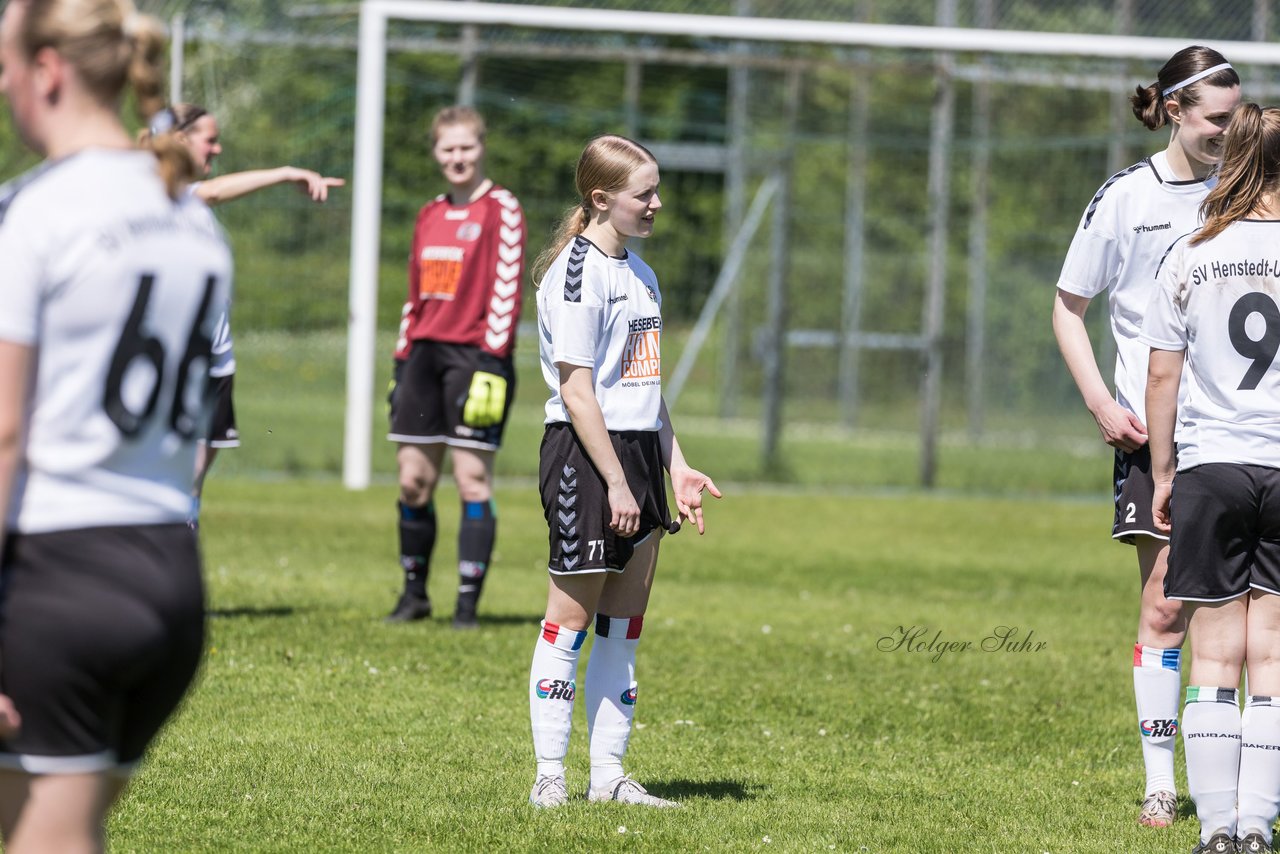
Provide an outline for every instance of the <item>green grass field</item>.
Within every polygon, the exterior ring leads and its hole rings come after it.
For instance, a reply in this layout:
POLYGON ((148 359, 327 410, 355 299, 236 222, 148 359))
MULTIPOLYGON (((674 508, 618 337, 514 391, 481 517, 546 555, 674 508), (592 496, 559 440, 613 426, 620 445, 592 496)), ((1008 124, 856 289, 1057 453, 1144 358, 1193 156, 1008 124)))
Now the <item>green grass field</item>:
MULTIPOLYGON (((439 616, 407 627, 380 623, 398 591, 391 485, 351 494, 331 481, 213 478, 203 521, 210 599, 209 650, 200 682, 110 823, 115 850, 448 851, 739 850, 913 852, 1152 852, 1190 849, 1195 831, 1193 818, 1164 833, 1134 826, 1142 774, 1132 711, 1130 656, 1137 596, 1131 554, 1106 540, 1106 502, 796 493, 728 486, 703 540, 684 532, 667 541, 637 667, 641 694, 628 768, 655 792, 687 802, 679 813, 579 803, 545 814, 526 806, 532 770, 527 703, 527 670, 545 594, 545 531, 532 484, 508 484, 500 494, 500 539, 477 633, 451 630, 455 515, 445 510, 431 588, 439 616), (971 642, 974 648, 944 652, 892 648, 911 627, 927 630, 917 641, 971 642), (982 650, 1003 625, 1025 649, 982 650)), ((585 722, 579 718, 569 760, 571 789, 586 786, 585 722)))
MULTIPOLYGON (((1133 554, 1108 540, 1107 455, 1099 448, 1012 441, 944 444, 937 495, 916 491, 913 439, 892 432, 850 435, 812 424, 789 424, 785 471, 763 484, 753 429, 692 416, 678 422, 690 460, 716 476, 727 496, 709 509, 706 538, 684 532, 666 541, 638 662, 640 700, 627 768, 657 794, 686 802, 678 813, 579 802, 545 814, 526 805, 533 772, 527 701, 528 666, 545 598, 546 531, 534 486, 541 392, 528 362, 501 469, 499 542, 476 633, 451 630, 456 493, 445 487, 439 497, 441 531, 431 588, 438 613, 432 621, 400 627, 381 623, 399 590, 391 448, 377 442, 374 488, 354 493, 340 487, 341 365, 333 336, 295 339, 239 337, 238 405, 246 447, 222 456, 207 487, 203 523, 210 613, 207 657, 200 681, 110 822, 112 848, 121 851, 564 851, 1157 852, 1189 850, 1197 830, 1188 801, 1174 831, 1150 831, 1134 825, 1142 782, 1129 667, 1138 596, 1133 554)), ((586 786, 585 722, 580 708, 569 759, 571 791, 586 786)))

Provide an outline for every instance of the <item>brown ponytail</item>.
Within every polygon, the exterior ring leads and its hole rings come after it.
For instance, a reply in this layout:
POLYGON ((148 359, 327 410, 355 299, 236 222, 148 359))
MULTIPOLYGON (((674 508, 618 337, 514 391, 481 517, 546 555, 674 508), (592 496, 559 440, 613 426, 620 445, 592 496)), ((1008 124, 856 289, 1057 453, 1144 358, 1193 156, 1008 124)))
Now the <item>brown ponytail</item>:
POLYGON ((1209 47, 1192 45, 1174 54, 1159 71, 1156 83, 1146 86, 1138 86, 1130 98, 1133 114, 1150 130, 1158 130, 1170 121, 1165 103, 1173 98, 1183 110, 1200 103, 1200 87, 1209 85, 1226 88, 1240 85, 1240 78, 1233 68, 1221 69, 1191 84, 1185 85, 1164 96, 1165 91, 1208 69, 1228 63, 1221 53, 1209 47))

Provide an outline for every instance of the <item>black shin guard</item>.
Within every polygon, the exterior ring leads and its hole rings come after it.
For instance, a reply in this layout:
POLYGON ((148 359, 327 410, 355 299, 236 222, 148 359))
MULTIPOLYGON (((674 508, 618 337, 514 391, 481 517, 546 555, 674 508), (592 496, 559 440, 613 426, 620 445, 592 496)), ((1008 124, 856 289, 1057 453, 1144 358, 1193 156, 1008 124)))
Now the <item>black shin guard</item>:
POLYGON ((400 501, 398 505, 399 513, 400 562, 405 574, 405 591, 419 597, 426 597, 426 586, 431 555, 436 540, 436 517, 433 501, 421 507, 412 507, 400 501))

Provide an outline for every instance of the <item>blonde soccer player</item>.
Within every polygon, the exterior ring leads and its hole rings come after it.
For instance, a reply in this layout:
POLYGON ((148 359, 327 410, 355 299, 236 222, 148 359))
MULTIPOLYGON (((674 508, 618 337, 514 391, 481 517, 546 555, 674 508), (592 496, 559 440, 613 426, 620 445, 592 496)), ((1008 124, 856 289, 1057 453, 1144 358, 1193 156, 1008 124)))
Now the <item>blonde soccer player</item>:
POLYGON ((669 474, 679 516, 704 531, 702 492, 721 496, 711 479, 685 462, 661 393, 662 294, 653 271, 627 244, 651 236, 660 208, 658 163, 638 142, 608 134, 590 141, 580 156, 574 177, 579 198, 536 263, 540 361, 549 393, 540 458, 540 491, 549 530, 549 594, 530 670, 529 692, 536 775, 529 802, 541 808, 560 806, 569 799, 564 766, 577 687, 575 670, 590 627, 595 626, 585 681, 591 764, 588 799, 663 807, 679 805, 650 793, 623 770, 638 694, 634 663, 664 532, 677 530, 668 508, 664 470, 669 474))
POLYGON ((1105 442, 1114 448, 1115 511, 1111 537, 1135 546, 1140 575, 1140 604, 1136 643, 1133 650, 1133 680, 1146 781, 1138 822, 1149 827, 1167 827, 1176 815, 1174 755, 1178 725, 1181 650, 1187 626, 1180 605, 1162 594, 1168 551, 1167 536, 1154 527, 1151 514, 1152 480, 1144 402, 1148 347, 1139 340, 1142 318, 1153 290, 1158 262, 1175 239, 1199 225, 1199 206, 1212 185, 1214 171, 1221 156, 1223 128, 1239 99, 1239 76, 1222 55, 1209 47, 1193 46, 1179 51, 1161 67, 1155 84, 1138 87, 1131 99, 1134 114, 1149 130, 1171 127, 1168 146, 1109 178, 1090 201, 1080 221, 1059 277, 1052 317, 1054 332, 1064 360, 1105 442), (1105 293, 1117 354, 1114 398, 1097 366, 1083 316, 1093 298, 1105 293))
POLYGON ((189 155, 176 143, 139 152, 116 112, 127 84, 145 116, 159 109, 164 39, 160 22, 138 13, 130 0, 9 0, 0 23, 0 85, 20 136, 45 161, 0 192, 0 257, 5 260, 0 302, 0 586, 0 827, 6 852, 103 850, 105 816, 195 676, 203 647, 204 601, 197 539, 186 523, 197 442, 208 422, 206 388, 217 305, 225 302, 231 282, 231 258, 224 239, 181 188, 194 172, 189 155))

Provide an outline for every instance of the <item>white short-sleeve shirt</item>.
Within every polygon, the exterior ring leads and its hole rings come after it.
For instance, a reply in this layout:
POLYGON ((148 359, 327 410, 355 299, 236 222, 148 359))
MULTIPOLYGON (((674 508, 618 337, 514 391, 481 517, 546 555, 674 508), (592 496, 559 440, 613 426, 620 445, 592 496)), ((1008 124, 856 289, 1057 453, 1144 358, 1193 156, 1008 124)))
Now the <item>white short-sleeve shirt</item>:
MULTIPOLYGON (((230 303, 220 307, 213 343, 213 352, 210 373, 212 377, 219 378, 229 376, 235 373, 236 369, 233 340, 229 324, 230 303)), ((195 204, 188 207, 192 215, 207 218, 211 228, 221 231, 221 227, 210 207, 199 198, 197 192, 200 182, 195 182, 187 187, 186 191, 195 204)))
POLYGON ((1184 371, 1192 380, 1178 412, 1178 470, 1212 462, 1240 463, 1280 467, 1280 369, 1275 365, 1280 343, 1280 221, 1245 221, 1235 222, 1212 239, 1194 246, 1186 239, 1179 241, 1163 264, 1157 288, 1150 300, 1140 340, 1146 347, 1186 352, 1184 371))
POLYGON ((546 423, 571 421, 560 396, 559 363, 592 368, 596 397, 610 431, 655 431, 661 428, 661 296, 654 271, 630 250, 622 257, 610 257, 581 235, 567 245, 544 276, 536 296, 542 372, 551 395, 546 405, 546 423))
POLYGON ((1199 206, 1212 186, 1212 181, 1174 181, 1164 152, 1159 152, 1112 176, 1097 192, 1083 214, 1063 265, 1057 287, 1063 291, 1090 299, 1109 290, 1108 309, 1117 352, 1114 380, 1117 401, 1145 422, 1145 389, 1149 349, 1138 340, 1160 261, 1174 241, 1199 226, 1199 206))
POLYGON ((0 192, 0 339, 34 348, 34 365, 27 428, 8 519, 12 531, 34 533, 108 525, 148 524, 185 521, 189 508, 197 438, 207 430, 209 407, 205 393, 217 307, 227 301, 231 282, 231 255, 222 237, 188 209, 192 200, 168 198, 152 154, 142 151, 89 149, 48 165, 0 192))

